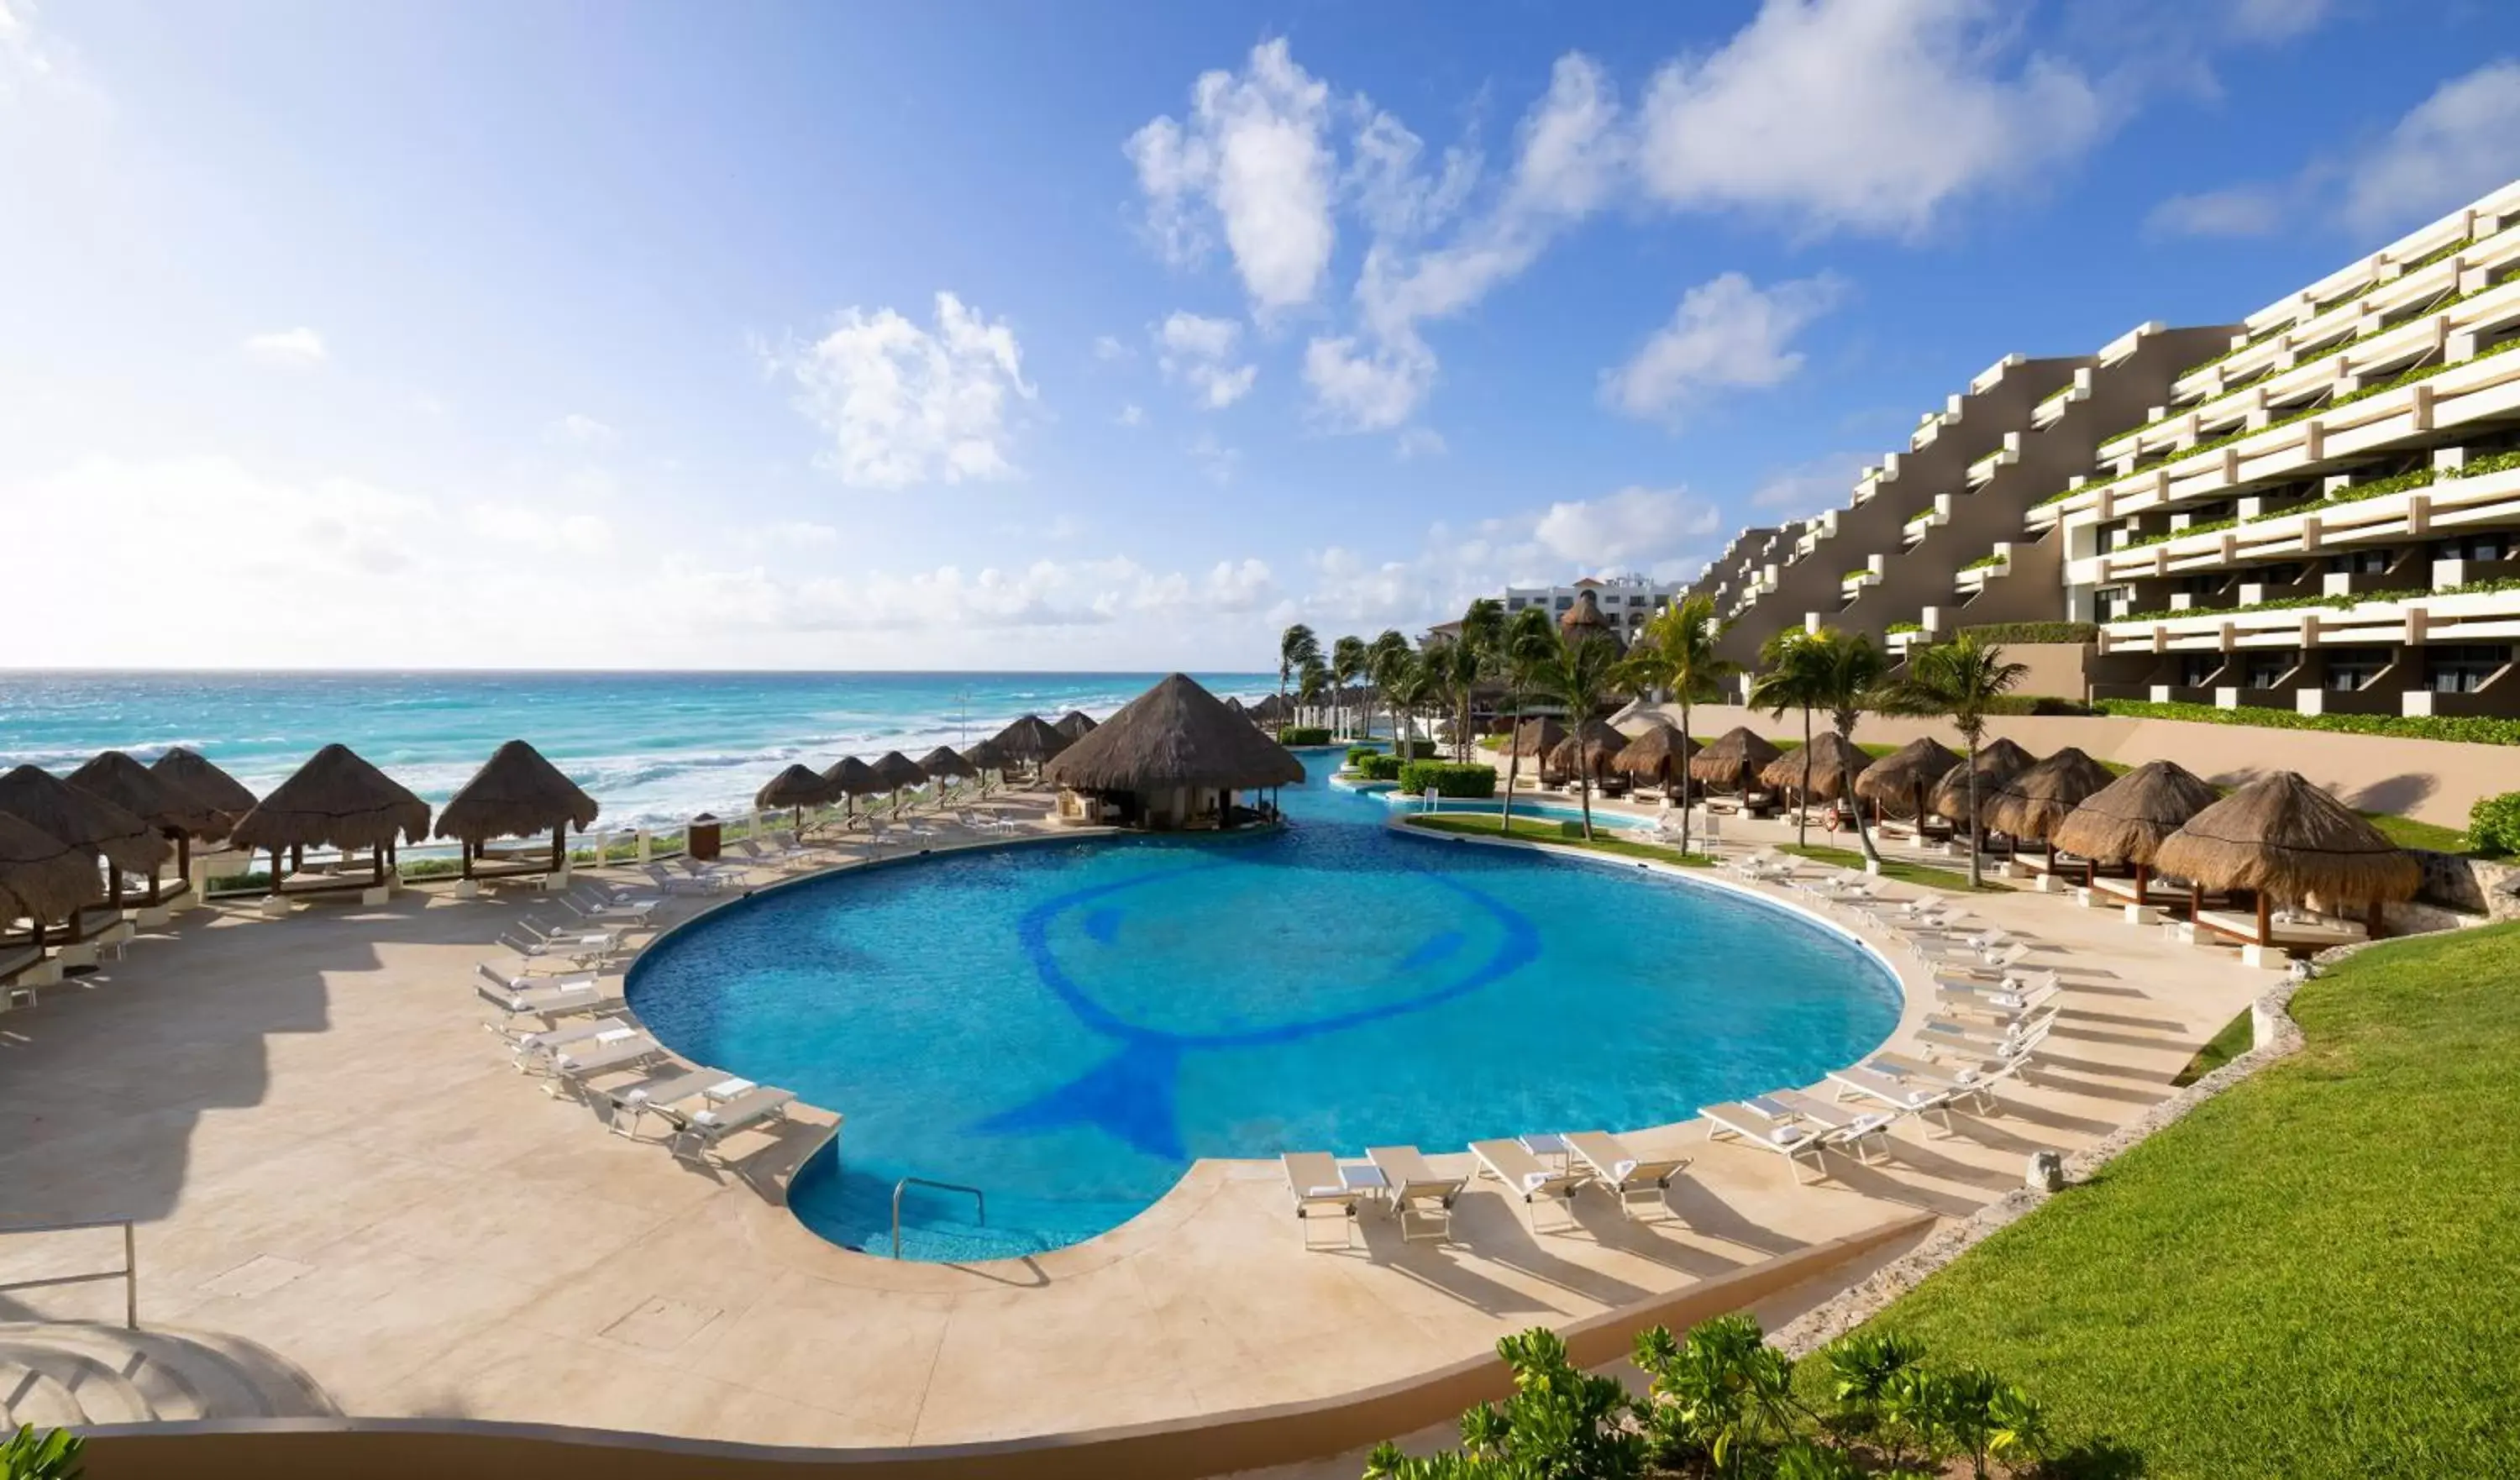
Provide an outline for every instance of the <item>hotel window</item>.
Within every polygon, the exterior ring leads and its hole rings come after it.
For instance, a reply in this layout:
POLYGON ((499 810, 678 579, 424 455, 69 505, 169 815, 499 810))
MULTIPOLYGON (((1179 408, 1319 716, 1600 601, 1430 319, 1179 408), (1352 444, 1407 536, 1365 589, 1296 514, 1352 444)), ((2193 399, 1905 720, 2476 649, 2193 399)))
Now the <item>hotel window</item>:
POLYGON ((2475 693, 2488 679, 2510 662, 2510 648, 2504 645, 2437 646, 2426 650, 2427 688, 2436 693, 2475 693))
POLYGON ((2254 573, 2254 581, 2272 587, 2290 586, 2300 581, 2304 573, 2305 566, 2299 561, 2288 561, 2258 567, 2254 573))
POLYGON ((2326 557, 2327 573, 2364 574, 2382 574, 2387 571, 2391 562, 2393 552, 2385 549, 2370 549, 2334 554, 2326 557))
POLYGON ((2195 599, 2219 595, 2228 589, 2229 578, 2225 572, 2199 572, 2179 576, 2175 590, 2195 599))
POLYGON ((2250 652, 2244 659, 2244 682, 2247 689, 2263 691, 2275 689, 2296 665, 2296 657, 2289 651, 2250 652))
POLYGON ((2134 590, 2128 586, 2102 587, 2094 593, 2102 621, 2113 621, 2131 614, 2134 607, 2134 590))
POLYGON ((1556 597, 1553 604, 1555 609, 1561 611, 1571 609, 1574 598, 1568 597, 1556 597))
POLYGON ((2514 542, 2512 535, 2497 533, 2486 533, 2437 541, 2435 547, 2435 558, 2443 560, 2460 560, 2472 561, 2497 561, 2513 558, 2514 542))
POLYGON ((2190 688, 2205 687, 2223 667, 2226 659, 2218 652, 2191 652, 2181 654, 2181 686, 2190 688))
POLYGON ((1515 597, 1508 599, 1508 611, 1517 611, 1524 608, 1527 604, 1524 598, 1515 597))
POLYGON ((2322 688, 2332 692, 2352 692, 2360 690, 2376 680, 2387 664, 2386 651, 2369 650, 2333 650, 2326 654, 2322 688))

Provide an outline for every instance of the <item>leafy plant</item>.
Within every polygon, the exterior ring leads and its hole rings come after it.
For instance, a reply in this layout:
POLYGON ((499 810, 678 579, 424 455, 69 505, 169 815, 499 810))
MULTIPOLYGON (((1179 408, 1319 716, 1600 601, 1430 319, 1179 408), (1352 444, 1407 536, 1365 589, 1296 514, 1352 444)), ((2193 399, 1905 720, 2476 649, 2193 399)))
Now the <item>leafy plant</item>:
POLYGON ((0 1441, 0 1480, 74 1480, 83 1473, 83 1439, 64 1427, 39 1432, 30 1425, 22 1425, 14 1434, 0 1441))
MULTIPOLYGON (((1675 697, 1681 708, 1681 734, 1689 735, 1693 703, 1718 696, 1720 683, 1741 671, 1738 662, 1720 656, 1716 647, 1731 624, 1719 619, 1713 596, 1699 593, 1670 604, 1648 620, 1625 665, 1629 678, 1641 687, 1658 687, 1675 697)), ((1680 784, 1681 852, 1689 852, 1691 778, 1685 760, 1677 765, 1680 784)))
MULTIPOLYGON (((1554 649, 1540 661, 1535 675, 1540 688, 1562 701, 1571 724, 1578 727, 1591 718, 1618 683, 1623 660, 1615 644, 1605 637, 1590 633, 1571 637, 1559 632, 1554 649)), ((1584 835, 1588 841, 1593 835, 1591 805, 1592 778, 1588 764, 1576 767, 1584 835)))
POLYGON ((1920 632, 1925 630, 1921 622, 1912 620, 1903 620, 1890 623, 1885 627, 1885 635, 1920 632))
POLYGON ((2096 624, 2085 622, 2052 621, 1981 624, 1960 628, 1958 635, 1971 637, 1984 644, 2085 644, 2096 641, 2098 629, 2096 624))
POLYGON ((2520 856, 2520 790, 2478 799, 2472 806, 2465 835, 2467 845, 2480 853, 2492 856, 2520 856))
POLYGON ((1397 782, 1406 763, 1399 756, 1375 753, 1357 761, 1355 768, 1364 780, 1378 782, 1397 782))
POLYGON ((1383 753, 1379 746, 1369 744, 1356 744, 1348 747, 1345 753, 1345 762, 1348 767, 1355 768, 1369 757, 1378 756, 1383 753))
POLYGON ((1498 776, 1492 766, 1475 763, 1461 763, 1431 760, 1415 760, 1398 765, 1395 778, 1402 792, 1411 795, 1420 795, 1431 786, 1442 798, 1490 799, 1496 794, 1498 776))
POLYGON ((1906 676, 1883 692, 1878 706, 1888 714, 1948 717, 1966 744, 1965 785, 1970 839, 1969 884, 1973 890, 1983 886, 1983 829, 1980 825, 1976 760, 1993 706, 2029 675, 2026 665, 2005 661, 2001 647, 1986 643, 1964 630, 1951 643, 1933 646, 1912 656, 1906 676))
POLYGON ((1331 740, 1330 731, 1325 727, 1303 726, 1290 726, 1280 729, 1278 738, 1281 744, 1291 746, 1322 745, 1329 743, 1331 740))
POLYGON ((1498 1350, 1512 1371, 1514 1393, 1502 1404, 1481 1404, 1461 1419, 1462 1450, 1420 1458, 1406 1457, 1388 1442, 1374 1449, 1364 1471, 1367 1480, 1628 1480, 1644 1474, 1645 1439, 1625 1422, 1634 1405, 1617 1379, 1585 1373, 1574 1367, 1560 1338, 1544 1327, 1502 1338, 1498 1350))
POLYGON ((1309 626, 1297 622, 1284 629, 1281 638, 1280 699, 1285 699, 1290 682, 1296 674, 1308 666, 1321 663, 1323 655, 1318 638, 1309 626))
POLYGON ((1703 1323, 1680 1340, 1660 1326, 1639 1333, 1634 1361, 1650 1378, 1649 1396, 1642 1416, 1654 1458, 1661 1463, 1698 1466, 1718 1475, 1735 1477, 1751 1473, 1755 1458, 1786 1444, 1807 1414, 1794 1396, 1791 1361, 1766 1343, 1756 1320, 1737 1313, 1703 1323))
POLYGON ((2403 716, 2330 713, 2305 715, 2291 709, 2252 706, 2226 709, 2216 705, 2104 698, 2093 705, 2105 715, 2279 729, 2375 735, 2482 744, 2520 745, 2520 720, 2473 717, 2403 716))
POLYGON ((2008 556, 2002 554, 1991 554, 1958 567, 1962 571, 1976 569, 1989 568, 2008 563, 2008 556))

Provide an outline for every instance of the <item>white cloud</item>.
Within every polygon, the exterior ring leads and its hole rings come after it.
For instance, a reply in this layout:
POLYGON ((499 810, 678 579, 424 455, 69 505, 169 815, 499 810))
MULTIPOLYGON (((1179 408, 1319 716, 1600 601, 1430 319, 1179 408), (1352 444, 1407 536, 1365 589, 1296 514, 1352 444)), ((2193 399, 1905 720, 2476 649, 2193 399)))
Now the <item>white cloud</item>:
POLYGON ((1106 363, 1125 362, 1134 358, 1136 352, 1115 336, 1108 334, 1098 336, 1094 342, 1093 351, 1097 360, 1106 363))
POLYGON ((1125 145, 1148 203, 1148 226, 1174 262, 1194 262, 1209 247, 1211 219, 1219 223, 1236 267, 1256 309, 1264 313, 1311 302, 1328 265, 1335 238, 1331 197, 1336 164, 1326 137, 1329 114, 1329 90, 1295 63, 1283 38, 1255 45, 1242 71, 1210 70, 1195 80, 1187 123, 1163 115, 1143 126, 1125 145))
POLYGON ((2348 226, 2361 233, 2411 226, 2482 195, 2520 174, 2520 63, 2503 59, 2445 82, 2398 122, 2384 139, 2354 161, 2345 182, 2342 211, 2348 226))
POLYGON ((243 341, 242 349, 248 357, 265 364, 299 367, 323 363, 328 357, 327 347, 321 336, 311 328, 300 327, 255 335, 243 341))
POLYGON ((585 559, 608 556, 614 548, 614 533, 608 520, 591 514, 565 514, 518 503, 483 503, 471 506, 463 513, 466 525, 472 534, 506 545, 585 559))
POLYGON ((990 321, 949 292, 936 294, 933 329, 920 327, 894 310, 846 309, 827 336, 773 356, 771 369, 793 380, 795 406, 832 438, 817 463, 852 485, 894 487, 934 480, 993 479, 1013 476, 1010 398, 1034 399, 1036 391, 1022 379, 1019 344, 1005 320, 990 321))
POLYGON ((1114 418, 1116 424, 1124 427, 1136 428, 1147 425, 1148 417, 1143 407, 1135 403, 1124 403, 1114 418))
POLYGON ((1783 468, 1770 474, 1749 496, 1753 508, 1773 512, 1781 519, 1809 517, 1826 508, 1846 504, 1854 483, 1868 460, 1859 453, 1841 452, 1783 468))
POLYGON ((1240 462, 1241 454, 1238 449, 1222 444, 1212 433, 1201 431, 1186 445, 1185 450, 1203 474, 1212 481, 1221 485, 1231 481, 1240 462))
POLYGON ((1654 489, 1632 485, 1598 500, 1553 503, 1535 522, 1532 536, 1549 552, 1586 570, 1667 559, 1688 541, 1712 533, 1719 526, 1718 511, 1680 488, 1654 489))
POLYGON ((1350 140, 1350 160, 1342 179, 1343 190, 1378 239, 1406 242, 1446 224, 1458 214, 1478 180, 1482 162, 1476 152, 1461 146, 1447 150, 1439 171, 1421 170, 1424 142, 1394 115, 1358 101, 1357 110, 1366 116, 1350 140))
POLYGON ((1411 426, 1403 429, 1397 440, 1396 455, 1401 461, 1410 461, 1419 457, 1441 456, 1449 450, 1447 440, 1439 433, 1424 426, 1411 426))
POLYGON ((1603 373, 1600 391, 1608 404, 1629 415, 1651 420, 1672 420, 1697 397, 1712 389, 1774 386, 1794 375, 1804 363, 1804 354, 1787 347, 1796 334, 1844 298, 1843 282, 1829 275, 1785 282, 1764 292, 1739 272, 1728 272, 1687 291, 1671 323, 1654 334, 1625 365, 1603 373))
POLYGON ((1240 322, 1175 311, 1151 331, 1159 348, 1158 365, 1165 375, 1190 384, 1203 407, 1213 410, 1233 405, 1252 388, 1259 369, 1255 364, 1234 364, 1241 331, 1240 322))
POLYGON ((617 444, 619 437, 617 429, 601 420, 578 413, 570 413, 552 424, 551 434, 557 439, 593 449, 608 448, 617 444))
POLYGON ((2333 0, 2231 0, 2229 25, 2234 34, 2244 40, 2272 42, 2293 39, 2318 27, 2334 12, 2333 0))
POLYGON ((2245 238, 2272 235, 2283 225, 2290 206, 2284 187, 2250 184, 2169 198, 2156 205, 2147 215, 2145 227, 2150 235, 2176 237, 2245 238))
POLYGON ((2096 89, 2069 65, 2034 54, 2016 64, 2009 59, 2019 18, 1994 0, 1766 0, 1756 18, 1719 50, 1667 63, 1656 74, 1644 99, 1641 164, 1647 192, 1672 206, 1690 209, 1739 208, 1784 220, 1804 230, 1912 235, 1926 230, 1947 203, 2076 157, 2102 136, 2108 121, 2096 89))
POLYGON ((1317 411, 1332 429, 1355 431, 1384 430, 1400 426, 1412 417, 1432 386, 1437 366, 1432 352, 1413 335, 1386 342, 1371 350, 1361 350, 1356 336, 1319 336, 1308 342, 1303 371, 1304 381, 1313 393, 1317 411))

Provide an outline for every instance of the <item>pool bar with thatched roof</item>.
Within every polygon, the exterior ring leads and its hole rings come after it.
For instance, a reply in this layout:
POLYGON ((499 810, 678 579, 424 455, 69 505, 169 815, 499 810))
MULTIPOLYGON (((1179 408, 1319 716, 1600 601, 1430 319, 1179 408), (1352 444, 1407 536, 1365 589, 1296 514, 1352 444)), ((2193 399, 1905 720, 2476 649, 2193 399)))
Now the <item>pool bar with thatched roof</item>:
POLYGON ((1156 830, 1234 826, 1246 815, 1233 803, 1237 792, 1299 784, 1305 776, 1301 761, 1184 674, 1165 677, 1053 759, 1043 769, 1044 779, 1060 787, 1058 818, 1071 823, 1105 822, 1156 830))

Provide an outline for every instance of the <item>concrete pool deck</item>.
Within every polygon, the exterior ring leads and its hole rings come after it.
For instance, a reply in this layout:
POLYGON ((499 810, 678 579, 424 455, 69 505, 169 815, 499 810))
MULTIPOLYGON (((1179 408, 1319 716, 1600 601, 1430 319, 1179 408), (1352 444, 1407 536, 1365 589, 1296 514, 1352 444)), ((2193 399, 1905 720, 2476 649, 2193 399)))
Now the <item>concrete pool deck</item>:
MULTIPOLYGON (((1181 1418, 1333 1395, 1478 1355, 1510 1330, 1574 1321, 1926 1214, 1960 1217, 2015 1186, 2031 1150, 2086 1146, 2158 1100, 2193 1049, 2244 1009, 2270 976, 2056 897, 2025 892, 1970 899, 1973 914, 2030 937, 2068 986, 2047 1071, 1946 1140, 1903 1122, 1890 1162, 1803 1188, 1774 1154, 1709 1143, 1697 1121, 1636 1132, 1631 1144, 1697 1157, 1673 1198, 1680 1222, 1636 1226, 1592 1197, 1579 1232, 1535 1237, 1493 1182, 1463 1197, 1451 1247, 1402 1246, 1388 1222, 1371 1217, 1350 1252, 1306 1252, 1276 1163, 1203 1161, 1148 1213, 1103 1237, 1030 1260, 968 1267, 891 1263, 826 1244, 785 1211, 780 1188, 831 1120, 808 1109, 781 1134, 731 1141, 732 1168, 704 1168, 606 1132, 585 1105, 545 1097, 480 1027, 471 971, 533 897, 464 902, 415 889, 388 906, 318 905, 277 921, 241 910, 198 911, 134 943, 128 958, 0 1018, 1 1222, 136 1218, 142 1324, 268 1349, 341 1413, 507 1419, 805 1446, 941 1444, 1181 1418)), ((0 1281, 112 1264, 98 1234, 0 1239, 0 1281)), ((121 1288, 111 1283, 0 1297, 0 1323, 45 1314, 119 1319, 121 1288)), ((1778 1321, 1851 1283, 1905 1243, 1761 1303, 1778 1321)), ((1726 822, 1730 842, 1781 840, 1786 829, 1726 822)), ((1882 943, 1912 990, 1924 981, 1912 958, 1882 943)), ((1429 1145, 1439 1167, 1466 1169, 1467 1155, 1429 1145)), ((1924 1014, 1913 992, 1896 1043, 1924 1014)))

